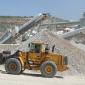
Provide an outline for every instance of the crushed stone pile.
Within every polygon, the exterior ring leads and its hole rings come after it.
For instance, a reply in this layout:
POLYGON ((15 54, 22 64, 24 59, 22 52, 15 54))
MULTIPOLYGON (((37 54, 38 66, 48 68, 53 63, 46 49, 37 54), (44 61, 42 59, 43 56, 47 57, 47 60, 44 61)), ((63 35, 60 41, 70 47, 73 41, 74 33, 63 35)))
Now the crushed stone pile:
POLYGON ((44 42, 49 44, 50 48, 55 44, 55 53, 58 53, 64 56, 67 56, 68 58, 68 65, 69 69, 63 73, 65 74, 74 75, 81 74, 85 74, 85 52, 74 46, 70 43, 69 42, 69 41, 55 35, 48 31, 41 31, 41 32, 32 37, 26 41, 25 42, 21 42, 19 47, 17 48, 23 51, 28 51, 29 50, 28 45, 31 41, 33 41, 37 39, 44 41, 44 42))

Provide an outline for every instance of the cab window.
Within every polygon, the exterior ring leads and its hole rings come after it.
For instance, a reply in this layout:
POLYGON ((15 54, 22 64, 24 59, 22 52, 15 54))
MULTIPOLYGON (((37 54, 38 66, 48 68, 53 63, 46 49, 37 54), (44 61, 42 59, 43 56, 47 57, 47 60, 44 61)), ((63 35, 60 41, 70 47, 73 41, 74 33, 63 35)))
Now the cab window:
POLYGON ((35 44, 35 48, 34 49, 35 53, 40 53, 41 47, 41 45, 35 44))

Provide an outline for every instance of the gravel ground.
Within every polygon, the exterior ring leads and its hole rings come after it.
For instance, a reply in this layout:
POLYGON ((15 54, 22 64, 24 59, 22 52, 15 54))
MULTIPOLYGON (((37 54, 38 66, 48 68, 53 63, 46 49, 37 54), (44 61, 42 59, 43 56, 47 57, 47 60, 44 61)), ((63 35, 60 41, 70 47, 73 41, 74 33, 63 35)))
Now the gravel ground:
POLYGON ((85 77, 83 76, 67 76, 57 75, 53 78, 43 78, 40 73, 26 70, 25 72, 19 75, 15 75, 7 74, 6 73, 3 66, 0 66, 0 85, 29 85, 27 84, 32 85, 85 85, 85 77))

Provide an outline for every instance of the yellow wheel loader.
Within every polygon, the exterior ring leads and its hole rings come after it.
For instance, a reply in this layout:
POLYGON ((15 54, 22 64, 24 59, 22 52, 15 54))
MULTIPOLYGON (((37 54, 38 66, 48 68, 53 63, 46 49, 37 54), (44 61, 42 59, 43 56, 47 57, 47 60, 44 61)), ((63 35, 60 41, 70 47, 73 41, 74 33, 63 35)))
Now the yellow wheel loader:
POLYGON ((14 74, 18 74, 22 73, 25 69, 34 70, 40 70, 41 74, 43 77, 47 77, 50 78, 55 76, 57 71, 60 71, 61 72, 67 69, 67 57, 61 56, 63 55, 56 54, 52 52, 49 52, 49 50, 48 46, 41 41, 34 41, 30 43, 29 46, 30 50, 27 52, 23 52, 18 50, 17 52, 12 55, 9 56, 7 60, 6 58, 5 67, 5 69, 7 73, 14 74))

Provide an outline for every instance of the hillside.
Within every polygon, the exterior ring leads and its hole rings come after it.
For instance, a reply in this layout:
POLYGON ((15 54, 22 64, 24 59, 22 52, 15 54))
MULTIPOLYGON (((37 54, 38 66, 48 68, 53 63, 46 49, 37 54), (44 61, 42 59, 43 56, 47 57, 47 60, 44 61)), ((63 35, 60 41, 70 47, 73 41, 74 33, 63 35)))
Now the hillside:
MULTIPOLYGON (((6 30, 8 28, 13 28, 14 26, 18 26, 22 25, 27 22, 34 17, 32 16, 0 16, 0 32, 2 32, 6 30), (2 28, 3 28, 3 29, 2 30, 2 28)), ((53 16, 49 19, 51 19, 51 22, 68 22, 68 20, 60 19, 62 18, 53 17, 53 16)))
POLYGON ((19 26, 25 23, 31 19, 32 17, 31 15, 30 17, 24 16, 0 16, 0 32, 4 32, 4 31, 8 29, 6 28, 13 28, 15 26, 19 26))
MULTIPOLYGON (((0 37, 6 30, 11 28, 12 29, 16 26, 20 26, 27 22, 35 16, 0 16, 0 37)), ((48 23, 46 24, 51 23, 64 22, 68 22, 68 20, 66 20, 56 17, 51 16, 48 21, 47 21, 43 24, 45 24, 48 23)))

